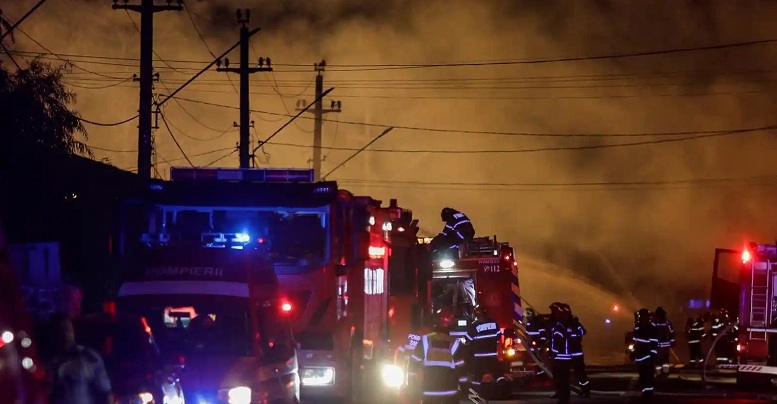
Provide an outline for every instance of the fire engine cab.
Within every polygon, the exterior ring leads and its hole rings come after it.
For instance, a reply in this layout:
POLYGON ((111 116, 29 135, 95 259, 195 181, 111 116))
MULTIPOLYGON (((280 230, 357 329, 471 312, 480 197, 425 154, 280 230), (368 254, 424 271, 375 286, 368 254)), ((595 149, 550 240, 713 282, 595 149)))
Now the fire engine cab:
POLYGON ((739 335, 737 347, 738 359, 737 384, 767 384, 777 373, 777 290, 774 286, 777 282, 777 246, 751 243, 742 252, 742 270, 740 274, 739 335))

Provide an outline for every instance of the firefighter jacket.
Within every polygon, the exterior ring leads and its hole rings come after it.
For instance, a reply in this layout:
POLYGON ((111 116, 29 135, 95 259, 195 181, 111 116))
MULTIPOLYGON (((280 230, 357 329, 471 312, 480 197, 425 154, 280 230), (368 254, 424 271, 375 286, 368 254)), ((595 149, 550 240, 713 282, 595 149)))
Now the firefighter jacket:
POLYGON ((656 330, 659 342, 659 348, 667 348, 675 344, 675 334, 673 326, 671 322, 667 319, 657 319, 652 322, 656 330))
POLYGON ((569 346, 570 352, 573 357, 579 356, 583 356, 583 349, 582 342, 583 336, 585 336, 587 332, 586 330, 579 321, 578 317, 574 317, 571 322, 573 331, 570 342, 569 346))
POLYGON ((738 324, 733 324, 731 328, 729 330, 726 336, 727 342, 735 344, 738 342, 739 330, 738 324))
POLYGON ((716 338, 725 327, 725 322, 719 317, 715 317, 712 322, 711 331, 711 336, 713 339, 716 338))
POLYGON ((706 331, 704 321, 697 319, 687 326, 686 330, 686 334, 688 339, 688 344, 696 344, 700 343, 702 339, 706 337, 706 331))
POLYGON ((444 235, 447 239, 454 240, 459 240, 458 244, 471 240, 475 234, 474 228, 469 218, 462 213, 451 209, 450 213, 443 218, 445 221, 445 226, 440 234, 444 235))
POLYGON ((433 332, 422 336, 411 356, 411 360, 423 367, 423 395, 429 397, 451 397, 458 395, 459 371, 464 365, 461 349, 462 344, 460 340, 445 333, 433 332))
POLYGON ((474 357, 497 357, 498 350, 501 337, 501 330, 495 321, 488 319, 476 320, 469 328, 466 337, 468 348, 468 352, 474 357))
POLYGON ((544 345, 547 339, 547 331, 543 323, 542 319, 536 316, 526 317, 525 328, 527 333, 532 341, 532 345, 535 346, 540 347, 544 345))
POLYGON ((550 329, 549 336, 551 346, 550 347, 551 352, 555 360, 572 360, 574 357, 583 357, 582 346, 582 337, 585 333, 585 329, 578 322, 576 325, 571 322, 556 321, 550 329))
POLYGON ((651 358, 655 359, 657 356, 659 345, 659 331, 652 323, 634 326, 633 337, 634 350, 632 359, 637 362, 642 362, 651 358))

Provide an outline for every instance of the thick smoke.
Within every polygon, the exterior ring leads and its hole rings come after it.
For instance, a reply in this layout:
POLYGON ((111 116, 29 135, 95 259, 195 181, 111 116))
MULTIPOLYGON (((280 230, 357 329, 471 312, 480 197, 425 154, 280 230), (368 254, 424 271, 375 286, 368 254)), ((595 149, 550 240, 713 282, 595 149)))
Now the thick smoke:
MULTIPOLYGON (((775 238, 771 186, 733 183, 632 186, 521 187, 514 189, 403 186, 395 181, 521 183, 657 181, 765 175, 776 156, 771 133, 742 133, 727 136, 633 147, 509 154, 363 153, 332 175, 353 189, 386 200, 393 197, 416 212, 426 229, 437 230, 439 208, 450 205, 471 215, 481 235, 497 234, 518 247, 519 256, 538 257, 568 268, 618 294, 632 292, 644 305, 679 305, 683 299, 708 291, 713 248, 738 246, 750 239, 767 242, 775 238)), ((312 64, 325 58, 330 65, 428 63, 485 60, 521 60, 624 53, 711 45, 777 37, 773 23, 777 10, 773 2, 643 1, 401 1, 189 1, 190 11, 213 52, 218 54, 237 40, 236 7, 252 8, 251 25, 264 28, 253 40, 252 58, 271 55, 283 98, 273 91, 273 75, 253 75, 253 109, 285 113, 294 109, 297 96, 314 78, 312 64)), ((576 133, 632 133, 732 129, 773 124, 773 44, 747 47, 635 57, 510 66, 388 70, 327 71, 325 86, 336 86, 331 98, 343 100, 343 113, 327 119, 396 125, 503 131, 576 133), (495 82, 480 81, 481 90, 462 88, 461 79, 512 78, 495 82)), ((45 5, 21 27, 54 52, 137 58, 139 36, 124 12, 110 10, 110 2, 63 0, 45 5)), ((373 145, 377 149, 523 149, 653 141, 660 138, 538 138, 427 132, 397 129, 373 145)), ((185 12, 156 14, 156 53, 166 60, 211 60, 185 12)), ((137 108, 137 89, 130 83, 102 90, 77 88, 79 111, 88 119, 109 122, 132 116, 137 108)), ((223 74, 213 72, 180 94, 186 98, 237 106, 237 96, 223 74)), ((324 127, 324 146, 360 148, 383 129, 327 122, 324 127)), ((135 150, 136 129, 130 124, 116 128, 90 128, 92 144, 106 149, 135 150)), ((212 129, 224 129, 237 119, 237 111, 181 101, 186 110, 212 129)), ((192 138, 214 138, 219 132, 204 128, 172 101, 164 108, 169 121, 192 138)), ((269 144, 265 149, 273 166, 308 166, 310 149, 269 144)), ((204 64, 171 63, 180 73, 158 62, 161 79, 156 91, 177 87, 204 64)), ((177 136, 191 156, 235 145, 235 131, 212 141, 177 136)), ((76 65, 112 77, 128 78, 136 72, 133 61, 94 63, 76 65)), ((311 144, 312 121, 302 119, 273 140, 282 143, 311 144)), ((185 164, 163 126, 156 134, 159 160, 185 164)), ((82 87, 99 87, 113 82, 74 67, 67 80, 82 87)), ((275 116, 254 113, 256 132, 262 139, 284 123, 275 116)), ((119 167, 135 167, 135 153, 95 152, 109 158, 119 167)), ((333 168, 353 152, 325 151, 324 172, 333 168)), ((4 7, 8 17, 17 18, 35 2, 26 0, 4 7)), ((18 34, 15 49, 39 51, 35 44, 18 34)), ((222 155, 218 153, 195 157, 196 164, 207 164, 222 155)), ((236 156, 218 163, 235 166, 236 156)), ((312 87, 298 97, 312 99, 312 87)))

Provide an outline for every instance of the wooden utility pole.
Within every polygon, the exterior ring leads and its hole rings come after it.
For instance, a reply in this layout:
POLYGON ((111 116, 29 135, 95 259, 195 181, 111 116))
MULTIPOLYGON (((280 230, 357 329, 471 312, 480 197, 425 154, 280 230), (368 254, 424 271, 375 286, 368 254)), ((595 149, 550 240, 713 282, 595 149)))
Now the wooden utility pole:
POLYGON ((224 66, 222 69, 220 61, 216 70, 220 72, 238 73, 240 78, 240 117, 239 127, 240 131, 239 150, 239 160, 240 168, 250 168, 251 157, 249 149, 250 145, 250 130, 251 126, 250 115, 250 75, 259 72, 268 72, 272 71, 271 60, 269 57, 259 57, 258 62, 258 67, 253 67, 249 65, 249 56, 250 38, 252 34, 259 31, 249 32, 248 25, 250 17, 250 10, 242 10, 238 9, 236 13, 238 22, 241 26, 240 31, 240 64, 239 68, 230 68, 228 59, 224 59, 224 66))
MULTIPOLYGON (((314 64, 314 68, 317 73, 315 84, 315 95, 316 99, 315 106, 312 111, 306 111, 314 114, 315 118, 314 124, 313 155, 312 159, 315 181, 321 180, 321 171, 322 159, 321 155, 323 116, 324 114, 333 112, 337 113, 341 112, 341 101, 332 101, 329 109, 323 109, 323 74, 327 63, 323 59, 320 63, 314 64)), ((303 100, 298 100, 297 105, 297 111, 300 111, 306 107, 307 103, 303 100)))
POLYGON ((153 147, 152 142, 153 84, 154 80, 153 63, 153 17, 155 13, 165 11, 179 11, 183 10, 182 0, 178 0, 174 6, 172 0, 167 0, 167 5, 156 5, 153 0, 140 0, 140 5, 130 5, 128 0, 123 0, 123 4, 118 4, 120 0, 113 0, 113 10, 126 10, 140 13, 141 18, 140 27, 141 44, 140 49, 140 81, 138 141, 138 174, 145 179, 151 179, 152 163, 152 153, 153 147))

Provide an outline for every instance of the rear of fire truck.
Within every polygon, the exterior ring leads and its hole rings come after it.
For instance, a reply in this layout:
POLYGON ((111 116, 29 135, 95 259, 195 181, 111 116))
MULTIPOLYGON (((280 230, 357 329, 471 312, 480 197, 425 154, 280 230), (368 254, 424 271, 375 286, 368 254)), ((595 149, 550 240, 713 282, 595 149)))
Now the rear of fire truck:
POLYGON ((513 249, 508 242, 499 242, 495 236, 476 238, 460 247, 458 256, 436 258, 432 265, 432 277, 428 290, 430 304, 427 309, 433 311, 443 307, 451 307, 457 315, 456 325, 452 335, 462 335, 474 319, 469 315, 464 298, 466 294, 463 290, 468 282, 474 283, 476 299, 475 304, 485 307, 489 316, 498 323, 504 334, 498 354, 503 367, 503 376, 513 380, 532 375, 530 360, 522 341, 526 339, 521 332, 523 315, 517 264, 513 249))
POLYGON ((774 286, 777 282, 777 246, 751 243, 742 252, 742 263, 739 313, 739 334, 737 347, 738 359, 737 383, 744 385, 768 385, 773 377, 777 376, 777 290, 774 286))

